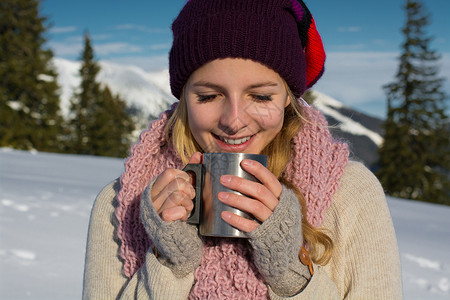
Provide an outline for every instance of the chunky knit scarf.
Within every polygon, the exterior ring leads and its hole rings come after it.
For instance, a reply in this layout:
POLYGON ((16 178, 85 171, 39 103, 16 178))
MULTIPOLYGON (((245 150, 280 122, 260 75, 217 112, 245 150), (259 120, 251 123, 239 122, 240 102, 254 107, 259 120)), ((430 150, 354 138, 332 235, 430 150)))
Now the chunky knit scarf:
MULTIPOLYGON (((116 215, 118 222, 117 234, 120 241, 120 255, 124 262, 123 270, 126 277, 131 277, 144 263, 146 252, 152 244, 141 222, 139 203, 143 191, 152 179, 168 168, 182 168, 183 164, 175 151, 164 138, 164 127, 177 105, 175 102, 170 109, 162 113, 159 119, 151 123, 148 130, 142 132, 138 143, 131 148, 131 156, 125 161, 125 171, 121 177, 121 188, 117 196, 118 204, 116 215)), ((313 108, 308 107, 303 110, 303 116, 307 120, 293 140, 292 158, 287 167, 283 176, 298 187, 305 197, 307 205, 307 219, 316 228, 322 224, 325 211, 330 207, 333 195, 336 191, 344 168, 348 160, 348 149, 346 144, 334 141, 327 127, 327 123, 323 115, 313 108)), ((216 299, 268 299, 268 290, 252 261, 251 255, 244 241, 240 239, 224 239, 204 238, 203 259, 194 274, 195 282, 190 294, 190 299, 212 298, 216 299)))

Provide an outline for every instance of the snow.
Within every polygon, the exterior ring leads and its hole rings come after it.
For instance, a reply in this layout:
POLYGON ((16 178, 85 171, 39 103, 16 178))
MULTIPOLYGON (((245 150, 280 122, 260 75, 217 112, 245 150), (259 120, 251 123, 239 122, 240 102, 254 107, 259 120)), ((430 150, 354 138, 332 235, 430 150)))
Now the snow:
POLYGON ((64 116, 68 116, 70 108, 70 100, 76 90, 80 84, 81 80, 78 73, 80 68, 80 63, 58 58, 54 58, 53 62, 58 75, 57 81, 61 88, 60 93, 60 104, 61 110, 64 116))
POLYGON ((45 82, 52 82, 54 79, 54 77, 46 74, 39 74, 37 77, 37 79, 45 82))
POLYGON ((383 137, 379 134, 361 125, 360 123, 356 122, 350 118, 343 115, 332 108, 339 108, 343 107, 342 103, 324 94, 317 91, 313 91, 313 97, 316 97, 316 101, 314 102, 314 106, 324 113, 332 117, 336 120, 340 122, 339 127, 341 130, 355 135, 364 135, 371 139, 379 148, 383 142, 383 137))
MULTIPOLYGON (((150 114, 156 116, 174 102, 175 98, 171 95, 169 85, 169 74, 167 69, 161 71, 147 72, 136 66, 119 64, 108 61, 99 61, 99 65, 101 69, 97 77, 98 82, 104 85, 107 84, 114 94, 119 94, 129 105, 133 105, 142 110, 146 115, 150 114)), ((74 93, 79 87, 81 80, 79 74, 80 62, 76 61, 72 61, 60 58, 54 58, 53 62, 58 73, 58 83, 61 88, 61 109, 65 117, 69 114, 70 104, 70 100, 74 93)))
POLYGON ((123 171, 122 160, 109 158, 96 158, 85 156, 49 154, 34 152, 23 152, 1 148, 0 153, 0 299, 81 299, 81 290, 86 237, 89 215, 93 200, 102 187, 123 171))
POLYGON ((16 111, 18 111, 22 109, 23 105, 18 101, 8 101, 7 104, 10 108, 16 111))
MULTIPOLYGON (((123 160, 119 159, 19 151, 0 147, 0 299, 81 299, 86 236, 90 211, 95 197, 102 187, 120 175, 123 170, 123 160)), ((393 219, 398 239, 402 265, 405 299, 450 299, 450 207, 429 204, 407 200, 387 198, 393 219)))

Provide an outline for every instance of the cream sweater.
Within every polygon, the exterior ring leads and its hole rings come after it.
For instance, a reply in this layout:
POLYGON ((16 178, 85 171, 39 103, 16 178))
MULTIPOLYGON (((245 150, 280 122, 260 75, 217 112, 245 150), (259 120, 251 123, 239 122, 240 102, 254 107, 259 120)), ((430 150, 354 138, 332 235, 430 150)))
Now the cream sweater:
MULTIPOLYGON (((326 213, 322 227, 327 230, 334 243, 333 255, 330 263, 325 266, 314 265, 315 272, 307 287, 299 294, 288 299, 402 299, 400 259, 394 229, 383 191, 376 177, 360 163, 350 161, 345 168, 338 190, 333 197, 333 203, 326 213)), ((122 262, 118 254, 119 246, 115 232, 117 224, 114 214, 116 203, 115 196, 119 188, 119 182, 115 181, 105 187, 98 196, 92 210, 87 243, 83 293, 83 299, 187 299, 194 280, 193 272, 182 279, 173 275, 170 269, 160 264, 151 251, 147 253, 145 263, 130 280, 122 274, 122 262)), ((271 299, 285 299, 278 296, 269 288, 271 299)))

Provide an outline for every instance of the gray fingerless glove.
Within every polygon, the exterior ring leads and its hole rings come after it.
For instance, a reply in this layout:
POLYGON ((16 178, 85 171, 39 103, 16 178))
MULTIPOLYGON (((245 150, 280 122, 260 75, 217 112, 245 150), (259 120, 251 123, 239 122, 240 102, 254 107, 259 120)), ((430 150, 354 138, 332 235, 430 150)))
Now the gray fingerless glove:
POLYGON ((301 265, 298 254, 303 243, 301 219, 301 209, 296 196, 293 191, 283 186, 283 190, 278 204, 271 216, 256 229, 252 232, 248 233, 250 243, 253 248, 253 256, 255 265, 268 284, 277 295, 284 297, 290 297, 296 295, 305 288, 311 277, 307 266, 301 265))
POLYGON ((151 188, 154 181, 152 181, 143 193, 141 203, 141 217, 146 231, 158 251, 158 261, 171 269, 175 276, 181 278, 194 271, 200 264, 203 246, 202 242, 198 235, 196 227, 183 221, 166 222, 162 220, 154 208, 151 199, 151 188))

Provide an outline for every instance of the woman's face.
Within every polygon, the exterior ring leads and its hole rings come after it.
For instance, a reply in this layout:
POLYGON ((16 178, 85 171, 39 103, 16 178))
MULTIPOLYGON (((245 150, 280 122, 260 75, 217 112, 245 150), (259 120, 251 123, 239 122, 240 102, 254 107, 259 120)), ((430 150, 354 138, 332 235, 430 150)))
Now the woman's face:
POLYGON ((205 152, 223 152, 260 153, 264 148, 278 133, 282 128, 284 116, 284 109, 290 103, 283 80, 276 72, 261 64, 253 61, 235 58, 216 59, 204 65, 195 71, 190 77, 185 87, 185 97, 187 106, 188 118, 191 131, 195 139, 205 152))

